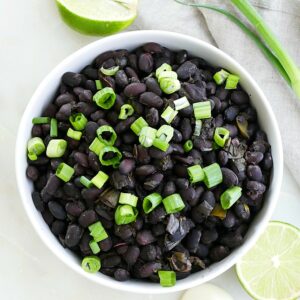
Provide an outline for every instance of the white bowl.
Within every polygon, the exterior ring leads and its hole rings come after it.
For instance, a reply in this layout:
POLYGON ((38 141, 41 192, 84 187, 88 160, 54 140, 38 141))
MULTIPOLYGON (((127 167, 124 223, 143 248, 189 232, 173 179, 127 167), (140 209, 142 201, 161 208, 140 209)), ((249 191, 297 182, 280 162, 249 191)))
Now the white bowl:
POLYGON ((255 243, 266 227, 274 210, 279 194, 282 179, 283 165, 282 143, 277 123, 269 103, 258 85, 245 69, 229 56, 220 50, 209 44, 186 35, 176 33, 160 31, 136 31, 123 33, 101 39, 86 46, 72 54, 58 65, 41 83, 30 100, 24 113, 18 131, 15 156, 17 181, 24 207, 33 226, 40 237, 53 253, 77 273, 99 284, 116 289, 138 293, 151 294, 159 294, 173 292, 187 289, 208 281, 223 273, 235 264, 255 243), (67 71, 78 71, 88 64, 99 54, 108 50, 125 48, 130 50, 150 41, 159 43, 174 50, 185 49, 192 55, 202 57, 213 65, 223 67, 239 75, 241 84, 251 97, 251 102, 257 110, 260 124, 267 134, 271 145, 274 164, 272 177, 270 186, 266 194, 263 207, 252 223, 248 231, 243 244, 232 252, 228 257, 200 272, 194 273, 185 279, 177 281, 176 286, 169 288, 163 288, 158 284, 147 282, 131 280, 127 282, 119 282, 100 273, 94 274, 87 273, 81 268, 79 259, 71 251, 64 249, 50 230, 39 212, 35 208, 31 198, 32 184, 26 177, 25 172, 27 164, 26 157, 26 144, 30 136, 32 118, 40 115, 47 103, 53 99, 63 73, 67 71))

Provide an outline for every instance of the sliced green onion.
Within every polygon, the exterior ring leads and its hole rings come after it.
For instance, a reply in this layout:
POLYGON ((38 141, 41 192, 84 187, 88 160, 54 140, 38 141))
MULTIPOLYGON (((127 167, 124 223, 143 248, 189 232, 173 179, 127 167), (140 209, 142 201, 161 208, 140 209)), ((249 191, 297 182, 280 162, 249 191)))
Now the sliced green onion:
POLYGON ((147 148, 152 146, 153 143, 155 138, 156 138, 156 134, 157 130, 151 127, 147 126, 145 128, 144 126, 140 132, 139 137, 139 141, 141 145, 147 148))
POLYGON ((63 139, 54 139, 49 141, 46 152, 47 157, 52 158, 58 158, 63 156, 67 148, 67 141, 66 141, 63 139))
POLYGON ((187 152, 191 151, 193 148, 193 144, 192 140, 188 140, 184 143, 183 148, 185 152, 187 152))
POLYGON ((180 81, 178 79, 168 78, 162 78, 160 82, 160 87, 162 91, 166 94, 172 94, 179 90, 181 87, 180 81))
POLYGON ((209 101, 201 101, 203 102, 198 102, 193 104, 194 114, 196 120, 205 119, 210 118, 211 116, 211 102, 209 101))
POLYGON ((115 221, 117 225, 119 225, 128 224, 133 222, 136 220, 138 213, 137 209, 136 208, 129 205, 119 205, 116 210, 115 213, 115 221))
POLYGON ((100 252, 100 248, 98 244, 95 240, 91 240, 89 243, 89 246, 93 254, 98 254, 100 252))
POLYGON ((95 80, 96 89, 99 90, 100 90, 104 87, 103 86, 100 80, 95 80))
POLYGON ((87 177, 83 176, 81 176, 80 179, 80 183, 87 188, 91 188, 93 185, 93 184, 87 177))
POLYGON ((214 136, 214 140, 217 145, 221 147, 224 147, 225 144, 228 139, 230 134, 229 130, 223 127, 218 127, 215 129, 214 136))
POLYGON ((226 82, 225 89, 229 90, 234 89, 236 89, 239 82, 240 77, 236 75, 230 74, 227 79, 226 82))
POLYGON ((202 167, 199 165, 193 165, 195 166, 188 167, 187 170, 189 177, 189 179, 191 183, 195 183, 203 181, 205 176, 202 167))
POLYGON ((116 99, 116 95, 113 89, 109 87, 105 87, 97 92, 93 97, 93 101, 95 101, 98 106, 104 109, 110 109, 114 104, 116 99))
POLYGON ((46 148, 44 143, 42 139, 39 137, 34 137, 29 140, 27 144, 28 156, 29 159, 32 160, 36 160, 38 156, 44 152, 46 148))
POLYGON ((143 199, 143 209, 146 214, 148 214, 156 208, 162 201, 162 196, 160 194, 156 193, 153 193, 147 196, 143 199))
POLYGON ((178 111, 176 111, 169 106, 168 106, 161 115, 161 116, 169 125, 172 122, 178 113, 178 111))
POLYGON ((138 197, 137 196, 130 193, 127 193, 121 192, 119 198, 119 204, 127 204, 131 206, 136 207, 138 199, 138 197))
POLYGON ((220 166, 216 163, 214 163, 204 168, 203 169, 205 177, 204 178, 204 182, 208 189, 209 188, 214 187, 222 182, 223 178, 220 166))
POLYGON ((137 135, 139 135, 143 127, 144 127, 148 126, 148 124, 144 119, 143 117, 140 117, 132 123, 130 127, 133 132, 137 135))
POLYGON ((177 110, 178 111, 190 106, 190 104, 187 98, 188 97, 183 96, 185 97, 180 98, 176 100, 174 100, 175 110, 177 110))
POLYGON ((196 120, 195 122, 195 126, 193 135, 196 136, 200 136, 202 127, 202 121, 200 120, 196 120))
POLYGON ((162 201, 166 211, 169 214, 178 212, 182 210, 185 206, 185 205, 180 195, 181 194, 174 194, 170 195, 163 199, 162 201))
POLYGON ((110 177, 107 174, 101 171, 99 171, 91 180, 92 184, 96 186, 97 188, 101 189, 108 179, 110 177))
POLYGON ((160 279, 160 285, 163 287, 171 287, 175 285, 176 283, 176 273, 173 271, 169 271, 159 270, 158 273, 158 275, 160 279))
POLYGON ((102 143, 106 145, 113 146, 117 138, 117 135, 115 131, 111 126, 107 125, 102 125, 102 126, 98 128, 96 132, 99 140, 102 143))
POLYGON ((56 171, 55 175, 59 178, 65 182, 71 181, 70 180, 75 172, 75 170, 71 167, 65 163, 60 163, 57 168, 56 171))
POLYGON ((89 273, 95 273, 99 271, 101 267, 101 262, 99 257, 95 256, 88 256, 83 258, 81 266, 82 266, 83 270, 89 273))
POLYGON ((225 210, 229 209, 241 196, 242 194, 242 188, 238 186, 233 186, 224 191, 221 195, 220 200, 222 208, 225 210))
POLYGON ((99 242, 107 238, 108 238, 108 236, 105 230, 100 221, 98 221, 88 226, 88 228, 90 232, 90 234, 96 242, 99 242))
POLYGON ((90 150, 95 153, 95 154, 99 156, 101 149, 102 149, 106 146, 104 144, 100 142, 100 140, 96 137, 91 144, 90 143, 89 150, 90 150))
POLYGON ((50 137, 52 137, 53 138, 58 136, 58 124, 56 119, 55 118, 51 118, 50 125, 50 137))
POLYGON ((157 78, 159 83, 160 83, 162 79, 166 78, 177 79, 178 77, 177 73, 173 71, 164 71, 160 73, 157 78))
POLYGON ((50 122, 50 118, 48 117, 36 117, 32 119, 32 124, 38 125, 41 124, 49 124, 50 122))
POLYGON ((118 72, 119 68, 119 66, 115 66, 107 69, 103 67, 100 68, 100 71, 105 75, 109 76, 113 76, 118 72))
POLYGON ((153 142, 153 146, 165 152, 167 151, 170 145, 169 144, 167 141, 156 138, 155 138, 153 142))
POLYGON ((123 104, 125 105, 122 105, 120 110, 119 119, 125 120, 126 119, 130 116, 133 115, 134 111, 134 109, 132 105, 128 104, 123 104))
POLYGON ((115 147, 111 146, 105 146, 100 150, 99 159, 101 164, 105 166, 110 166, 117 167, 120 162, 121 158, 122 160, 122 155, 120 151, 115 147), (111 158, 107 159, 106 157, 107 155, 112 156, 111 158), (110 153, 111 153, 111 155, 107 154, 110 153))
POLYGON ((223 84, 230 74, 229 72, 228 72, 223 69, 221 69, 221 70, 215 73, 213 77, 213 78, 218 85, 219 85, 223 84))
POLYGON ((160 73, 167 71, 172 71, 172 67, 168 64, 167 63, 163 63, 159 68, 158 67, 155 73, 156 78, 157 77, 161 74, 160 73))
POLYGON ((87 118, 83 115, 85 114, 79 113, 75 113, 77 114, 72 114, 69 118, 69 120, 75 130, 79 130, 80 131, 84 129, 87 123, 87 118))
POLYGON ((82 136, 82 132, 80 131, 76 131, 71 128, 69 128, 67 132, 67 136, 71 138, 72 139, 79 141, 80 140, 82 136))
POLYGON ((168 125, 163 125, 157 130, 156 137, 167 142, 170 142, 173 137, 174 133, 174 128, 168 125))

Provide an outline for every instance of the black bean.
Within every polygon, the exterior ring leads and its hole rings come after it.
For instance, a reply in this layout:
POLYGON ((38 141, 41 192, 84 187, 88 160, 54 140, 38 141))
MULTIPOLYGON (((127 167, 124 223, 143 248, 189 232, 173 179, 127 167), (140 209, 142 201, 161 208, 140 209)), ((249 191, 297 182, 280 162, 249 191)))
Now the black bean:
POLYGON ((55 220, 51 225, 51 230, 53 234, 57 236, 64 233, 66 228, 66 226, 65 222, 64 222, 60 220, 55 220))
POLYGON ((135 246, 129 246, 127 251, 123 256, 123 258, 128 265, 131 266, 135 264, 140 254, 140 250, 139 247, 135 246))
POLYGON ((194 84, 186 83, 182 85, 182 90, 183 88, 184 94, 181 96, 187 96, 188 99, 193 103, 197 102, 202 101, 207 98, 206 94, 206 90, 205 87, 200 87, 194 84))
POLYGON ((86 228, 90 225, 98 221, 98 217, 95 211, 90 209, 81 213, 78 220, 79 224, 83 227, 86 228))
POLYGON ((68 86, 73 87, 79 86, 80 85, 84 82, 84 78, 83 75, 77 73, 71 72, 67 72, 63 74, 62 78, 62 82, 68 86))
POLYGON ((156 262, 149 262, 143 265, 139 268, 138 273, 140 278, 146 278, 150 276, 154 273, 161 268, 161 264, 156 262))
POLYGON ((187 189, 183 190, 180 191, 180 194, 183 200, 187 202, 189 205, 194 206, 198 199, 197 200, 197 195, 196 190, 192 187, 188 187, 187 189))
POLYGON ((59 121, 68 121, 69 117, 70 117, 72 112, 72 108, 74 105, 74 103, 68 103, 63 105, 62 105, 59 110, 56 114, 56 119, 59 121))
POLYGON ((243 242, 243 237, 238 233, 234 232, 230 232, 223 235, 220 240, 221 244, 230 248, 234 248, 238 246, 243 242))
POLYGON ((83 189, 81 192, 83 199, 90 202, 94 202, 99 196, 101 192, 102 191, 97 188, 92 187, 92 188, 87 189, 83 189))
POLYGON ((234 205, 234 211, 237 217, 245 221, 247 221, 250 217, 250 211, 249 207, 246 203, 238 202, 234 205))
POLYGON ((166 230, 165 231, 165 226, 161 223, 156 224, 152 225, 152 226, 151 230, 154 236, 157 237, 161 235, 165 234, 166 230))
POLYGON ((146 90, 146 85, 143 83, 138 83, 134 82, 136 83, 131 83, 125 87, 124 92, 124 94, 128 97, 136 97, 145 92, 146 90))
POLYGON ((189 180, 185 178, 177 178, 175 181, 175 183, 179 190, 186 190, 189 186, 189 180))
POLYGON ((181 65, 182 64, 187 60, 188 56, 188 54, 186 50, 179 50, 181 51, 177 52, 175 59, 177 64, 181 65))
POLYGON ((233 91, 231 95, 231 98, 232 102, 236 104, 237 105, 241 105, 248 104, 249 102, 249 97, 247 93, 243 91, 239 90, 240 91, 233 91))
POLYGON ((37 168, 33 166, 28 166, 26 170, 26 175, 30 180, 35 181, 37 180, 39 176, 39 172, 37 168))
POLYGON ((218 238, 218 233, 215 229, 211 229, 207 230, 206 229, 202 231, 201 242, 202 243, 208 245, 217 240, 218 238))
POLYGON ((131 125, 135 120, 135 117, 133 116, 131 117, 130 117, 125 120, 123 120, 119 122, 118 123, 115 127, 116 128, 114 128, 117 134, 120 134, 127 130, 128 130, 131 125))
POLYGON ((239 107, 237 106, 229 106, 224 112, 224 116, 225 120, 229 122, 233 122, 237 116, 239 112, 239 107))
POLYGON ((163 151, 157 148, 151 147, 149 150, 149 156, 150 156, 149 158, 150 160, 150 157, 156 159, 161 159, 165 157, 165 156, 169 154, 173 151, 173 147, 170 146, 165 153, 164 151, 163 151))
POLYGON ((228 212, 227 210, 226 216, 222 221, 223 226, 226 228, 231 228, 235 226, 236 222, 236 218, 234 214, 229 210, 228 212))
POLYGON ((148 74, 152 72, 154 64, 153 58, 151 54, 149 53, 144 53, 139 56, 138 65, 140 70, 148 74))
POLYGON ((143 45, 143 50, 146 52, 153 53, 151 54, 156 53, 161 53, 162 51, 162 46, 160 44, 152 42, 150 42, 143 45))
POLYGON ((215 262, 219 261, 223 259, 227 256, 228 256, 230 252, 228 248, 221 245, 219 245, 212 247, 210 250, 209 257, 215 262))
POLYGON ((261 169, 258 165, 249 165, 247 168, 247 175, 250 180, 258 181, 261 182, 263 178, 263 175, 261 169))
POLYGON ((81 213, 85 210, 85 208, 84 204, 80 201, 75 201, 77 202, 67 202, 66 207, 65 205, 66 212, 70 215, 75 217, 79 217, 81 213))
POLYGON ((268 153, 265 153, 264 158, 262 162, 262 166, 264 170, 269 170, 271 169, 273 165, 273 161, 272 156, 270 152, 266 152, 268 153))
POLYGON ((134 83, 139 83, 140 81, 138 76, 135 70, 129 67, 126 67, 125 70, 126 73, 129 78, 129 82, 133 83, 136 82, 134 83))
POLYGON ((139 98, 140 103, 149 107, 159 108, 163 106, 163 101, 159 96, 152 92, 145 92, 141 94, 139 98))
POLYGON ((63 220, 66 218, 66 213, 62 205, 55 201, 50 201, 49 200, 48 205, 49 210, 51 213, 56 219, 63 220))
POLYGON ((114 231, 115 235, 119 237, 123 240, 127 240, 131 238, 135 232, 133 228, 129 225, 125 224, 126 225, 115 225, 114 227, 114 231))
POLYGON ((74 95, 70 93, 63 93, 65 94, 61 94, 56 98, 55 103, 56 105, 60 107, 65 104, 74 102, 76 99, 74 95))
POLYGON ((126 175, 132 171, 135 167, 135 160, 131 159, 125 159, 120 163, 119 168, 120 173, 126 175))
POLYGON ((156 254, 157 254, 155 245, 150 244, 149 245, 143 246, 141 249, 140 257, 145 261, 154 261, 156 258, 156 254))
POLYGON ((176 191, 176 187, 174 182, 172 181, 168 181, 164 186, 162 195, 164 196, 162 197, 166 197, 170 195, 175 193, 176 191))
POLYGON ((162 181, 164 177, 164 175, 160 173, 155 173, 155 174, 148 176, 144 182, 144 184, 143 185, 145 190, 150 191, 154 190, 162 181))
POLYGON ((86 125, 85 130, 85 134, 86 142, 90 144, 91 144, 94 139, 96 136, 96 131, 99 127, 99 125, 95 122, 89 121, 86 125))
POLYGON ((120 70, 116 73, 115 77, 116 85, 117 85, 122 88, 123 88, 128 85, 129 81, 128 82, 128 78, 125 72, 126 71, 120 70))
POLYGON ((98 78, 98 72, 96 68, 94 68, 90 65, 86 66, 82 71, 82 73, 88 77, 89 78, 93 80, 99 79, 98 78))
POLYGON ((136 241, 139 245, 144 246, 152 243, 155 242, 156 238, 155 238, 150 230, 143 230, 138 232, 136 237, 136 241))
POLYGON ((151 77, 149 79, 148 77, 145 83, 148 91, 154 93, 159 96, 163 95, 162 94, 162 92, 158 83, 156 79, 151 77))
POLYGON ((187 61, 182 64, 181 65, 176 71, 177 75, 178 73, 178 78, 182 80, 186 80, 193 76, 195 73, 197 69, 197 66, 191 62, 189 61, 187 61))
POLYGON ((32 137, 42 137, 43 135, 43 133, 41 125, 33 125, 31 132, 32 137))
POLYGON ((186 239, 186 246, 188 250, 192 253, 196 253, 197 251, 201 236, 201 230, 197 229, 193 229, 187 234, 186 239))
POLYGON ((45 208, 44 202, 42 200, 40 196, 39 192, 34 191, 32 194, 32 199, 35 206, 38 211, 43 212, 45 208))
POLYGON ((235 186, 238 184, 238 180, 239 181, 237 176, 231 169, 227 168, 221 168, 222 173, 223 177, 223 184, 228 187, 235 186))
POLYGON ((191 121, 187 118, 184 118, 181 122, 180 127, 180 131, 182 135, 183 141, 189 140, 191 137, 193 130, 191 125, 191 121))
POLYGON ((262 161, 264 157, 263 153, 259 152, 253 152, 247 151, 245 154, 245 158, 248 164, 250 164, 254 165, 258 164, 262 161))
POLYGON ((159 121, 159 113, 157 109, 153 107, 151 108, 150 108, 145 117, 146 120, 150 127, 154 127, 158 125, 159 121))
POLYGON ((247 189, 251 191, 254 191, 260 193, 264 193, 266 190, 266 186, 263 184, 259 182, 255 181, 248 181, 246 185, 247 189))
POLYGON ((119 268, 114 272, 114 278, 118 281, 122 281, 120 282, 126 281, 130 279, 130 274, 127 270, 119 268))
POLYGON ((44 209, 41 213, 42 216, 47 225, 50 226, 54 220, 54 217, 53 216, 48 209, 44 209))
POLYGON ((79 242, 82 236, 83 232, 83 231, 80 227, 80 226, 73 224, 72 224, 68 226, 67 231, 65 237, 65 245, 70 248, 75 247, 79 242))
POLYGON ((228 153, 222 150, 218 153, 218 160, 221 166, 225 166, 228 162, 228 153))
POLYGON ((105 257, 101 260, 101 264, 103 268, 112 268, 117 266, 121 263, 121 259, 120 256, 116 255, 112 255, 112 256, 105 257))

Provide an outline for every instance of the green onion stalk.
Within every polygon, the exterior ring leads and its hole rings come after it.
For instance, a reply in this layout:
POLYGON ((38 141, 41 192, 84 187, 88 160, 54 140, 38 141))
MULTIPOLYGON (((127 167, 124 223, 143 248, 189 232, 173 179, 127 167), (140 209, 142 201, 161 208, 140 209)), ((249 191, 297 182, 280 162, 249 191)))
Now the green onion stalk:
POLYGON ((226 10, 215 6, 202 4, 193 3, 183 0, 174 0, 177 2, 185 5, 209 9, 215 11, 224 15, 230 19, 234 23, 243 30, 243 32, 249 36, 255 43, 270 62, 278 71, 294 91, 298 98, 300 99, 300 70, 296 64, 281 44, 270 28, 265 22, 248 0, 230 0, 244 15, 255 28, 257 33, 248 28, 244 23, 233 14, 226 10))

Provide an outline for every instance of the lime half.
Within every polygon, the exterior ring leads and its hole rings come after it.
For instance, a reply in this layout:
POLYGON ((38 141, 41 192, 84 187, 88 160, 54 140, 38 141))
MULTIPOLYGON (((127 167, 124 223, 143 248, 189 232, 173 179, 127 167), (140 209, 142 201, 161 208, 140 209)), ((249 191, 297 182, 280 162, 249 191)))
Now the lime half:
POLYGON ((59 11, 64 21, 72 28, 82 33, 92 35, 108 35, 119 31, 130 25, 134 20, 137 14, 137 8, 138 0, 56 0, 59 11))
POLYGON ((289 224, 276 221, 272 221, 269 225, 256 244, 236 265, 236 269, 239 280, 245 289, 253 298, 261 300, 273 300, 294 299, 300 296, 300 230, 289 224))

